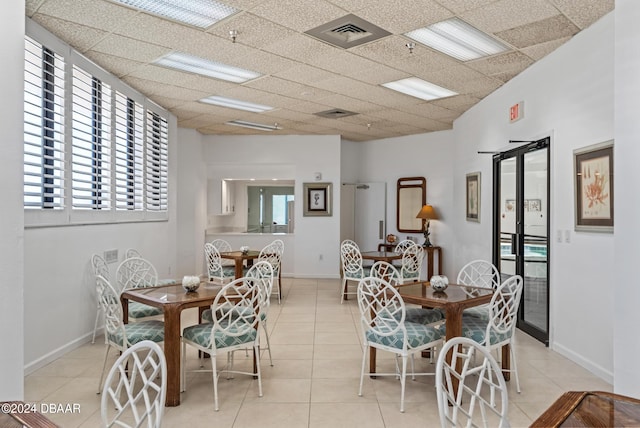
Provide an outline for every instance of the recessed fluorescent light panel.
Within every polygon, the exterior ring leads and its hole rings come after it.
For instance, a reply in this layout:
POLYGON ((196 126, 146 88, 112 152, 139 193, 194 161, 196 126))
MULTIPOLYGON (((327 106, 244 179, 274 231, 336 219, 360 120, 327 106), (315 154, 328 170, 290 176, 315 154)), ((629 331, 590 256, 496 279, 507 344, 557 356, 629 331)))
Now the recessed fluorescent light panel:
POLYGON ((405 35, 423 44, 462 61, 467 61, 495 54, 509 50, 509 47, 476 28, 457 18, 452 18, 429 26, 406 33, 405 35))
POLYGON ((184 53, 175 52, 157 59, 154 63, 158 65, 179 70, 198 74, 236 83, 242 83, 261 76, 261 74, 251 71, 208 60, 184 53))
POLYGON ((231 108, 253 112, 261 113, 266 111, 273 110, 273 107, 265 105, 262 105, 224 97, 218 96, 212 96, 205 98, 201 99, 200 102, 224 107, 231 108))
POLYGON ((412 77, 382 84, 385 87, 408 95, 426 100, 432 100, 457 95, 459 94, 455 92, 415 77, 412 77))
POLYGON ((270 131, 283 129, 276 124, 272 125, 268 125, 250 122, 238 120, 234 120, 225 123, 228 125, 238 126, 242 127, 259 130, 266 131, 270 131))
POLYGON ((168 1, 148 0, 113 0, 119 3, 156 15, 204 29, 223 19, 236 13, 238 10, 232 7, 213 0, 172 0, 168 1))

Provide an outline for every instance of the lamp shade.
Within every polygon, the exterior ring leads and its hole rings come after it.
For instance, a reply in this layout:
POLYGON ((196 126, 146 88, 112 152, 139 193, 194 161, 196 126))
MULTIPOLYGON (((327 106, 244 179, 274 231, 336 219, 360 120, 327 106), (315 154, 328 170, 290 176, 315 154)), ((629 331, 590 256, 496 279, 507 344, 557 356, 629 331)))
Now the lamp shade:
POLYGON ((420 211, 417 215, 416 218, 418 218, 430 220, 432 219, 436 220, 439 218, 434 209, 432 205, 427 204, 422 207, 420 211))

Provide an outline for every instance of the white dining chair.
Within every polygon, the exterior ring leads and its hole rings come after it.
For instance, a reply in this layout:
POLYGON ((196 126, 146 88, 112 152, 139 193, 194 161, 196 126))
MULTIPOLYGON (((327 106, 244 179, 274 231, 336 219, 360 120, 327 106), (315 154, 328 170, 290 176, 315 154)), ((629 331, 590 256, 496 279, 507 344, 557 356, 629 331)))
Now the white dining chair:
POLYGON ((436 365, 436 394, 441 428, 469 427, 502 428, 510 427, 508 416, 508 393, 506 384, 500 367, 487 348, 468 338, 458 337, 448 340, 445 344, 438 358, 436 365), (447 354, 451 355, 448 362, 447 354))
MULTIPOLYGON (((92 254, 91 263, 95 281, 99 275, 109 280, 110 276, 110 273, 108 265, 104 259, 104 258, 97 254, 92 254)), ((92 336, 92 344, 94 344, 99 321, 100 315, 104 312, 100 303, 100 296, 96 294, 96 315, 94 323, 94 328, 92 336)))

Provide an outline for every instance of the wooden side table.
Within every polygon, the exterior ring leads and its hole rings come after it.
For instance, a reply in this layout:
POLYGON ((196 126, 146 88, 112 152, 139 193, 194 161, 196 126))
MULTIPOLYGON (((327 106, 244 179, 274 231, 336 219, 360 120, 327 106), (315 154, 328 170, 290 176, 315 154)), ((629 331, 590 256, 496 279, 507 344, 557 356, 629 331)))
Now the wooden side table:
POLYGON ((423 247, 427 255, 427 282, 434 274, 434 253, 437 253, 438 263, 438 275, 443 275, 442 260, 442 248, 438 246, 432 246, 430 247, 423 247))

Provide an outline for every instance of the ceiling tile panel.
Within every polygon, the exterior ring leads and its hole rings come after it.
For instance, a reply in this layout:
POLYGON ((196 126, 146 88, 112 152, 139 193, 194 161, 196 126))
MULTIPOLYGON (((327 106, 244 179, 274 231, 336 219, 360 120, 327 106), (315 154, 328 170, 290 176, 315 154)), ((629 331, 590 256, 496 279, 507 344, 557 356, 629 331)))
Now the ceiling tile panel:
POLYGON ((482 30, 493 33, 510 29, 548 18, 558 14, 558 9, 546 0, 500 0, 481 8, 472 10, 461 14, 460 17, 464 20, 482 30))
POLYGON ((295 31, 275 23, 269 20, 250 13, 239 13, 223 21, 209 29, 208 32, 222 38, 230 38, 230 31, 233 30, 237 31, 236 43, 246 45, 251 47, 260 48, 283 39, 297 34, 295 31))
POLYGON ((92 50, 98 52, 141 62, 150 62, 157 58, 170 52, 169 49, 154 44, 132 39, 113 34, 108 36, 94 46, 92 50))
POLYGON ((572 36, 578 32, 579 28, 572 23, 563 15, 556 15, 556 16, 501 32, 495 33, 499 38, 518 48, 523 48, 534 45, 572 36))
POLYGON ((261 17, 297 31, 303 32, 348 14, 345 10, 323 0, 270 0, 258 5, 251 12, 261 17))
POLYGON ((510 71, 521 71, 533 63, 533 60, 527 56, 519 52, 510 52, 510 53, 493 56, 488 58, 469 62, 468 65, 484 74, 489 75, 502 73, 510 71))
POLYGON ((437 2, 451 11, 457 14, 470 10, 486 6, 496 1, 497 0, 436 0, 437 2))
POLYGON ((313 101, 330 95, 333 93, 315 87, 306 85, 272 76, 266 76, 266 77, 252 81, 246 83, 244 86, 261 90, 267 92, 278 94, 293 98, 313 101))
POLYGON ((122 77, 129 74, 138 69, 145 66, 145 64, 140 62, 115 56, 93 51, 85 52, 85 56, 113 74, 119 77, 122 77))
POLYGON ((556 49, 570 39, 570 37, 566 37, 564 38, 555 40, 548 42, 542 43, 524 48, 520 50, 531 58, 537 61, 544 57, 556 49))
POLYGON ((43 3, 47 0, 26 0, 25 3, 25 12, 26 16, 31 17, 35 13, 42 3, 43 3))
POLYGON ((374 4, 362 9, 357 12, 358 16, 394 34, 401 34, 419 28, 450 18, 452 14, 450 11, 431 0, 397 0, 395 1, 379 1, 374 4))
POLYGON ((80 23, 85 26, 111 32, 115 29, 126 25, 130 19, 139 13, 137 10, 116 4, 112 2, 103 0, 83 0, 79 2, 76 0, 48 0, 39 7, 37 13, 47 15, 69 21, 80 23))
POLYGON ((553 3, 574 23, 581 29, 587 28, 590 25, 614 9, 614 0, 602 0, 598 1, 584 0, 552 0, 553 3))
POLYGON ((108 32, 98 29, 82 25, 45 15, 36 14, 33 19, 40 25, 53 31, 69 43, 73 44, 79 52, 85 52, 109 34, 108 32))

